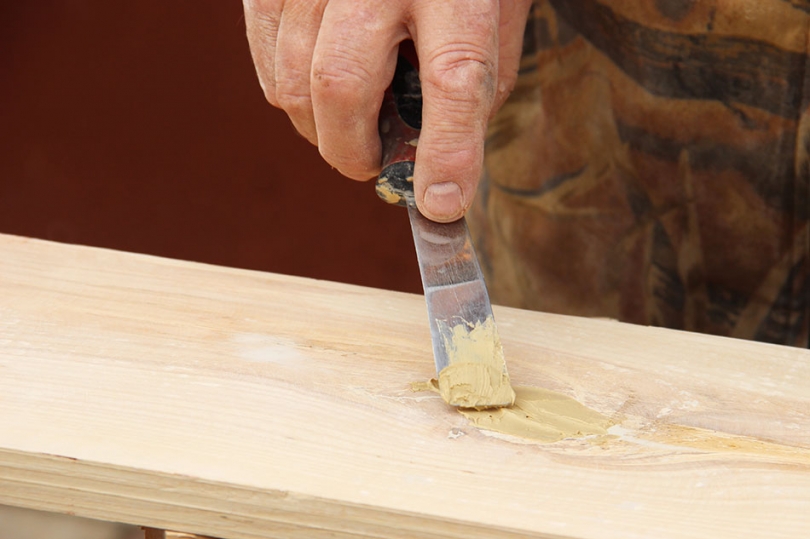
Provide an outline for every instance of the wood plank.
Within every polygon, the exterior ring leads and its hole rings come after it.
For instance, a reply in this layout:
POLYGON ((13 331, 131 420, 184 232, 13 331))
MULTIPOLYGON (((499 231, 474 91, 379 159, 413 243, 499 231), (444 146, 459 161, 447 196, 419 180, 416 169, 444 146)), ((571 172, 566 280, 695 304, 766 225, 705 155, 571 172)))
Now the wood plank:
POLYGON ((0 503, 227 538, 290 537, 486 538, 799 537, 810 536, 810 351, 623 324, 499 308, 495 310, 513 383, 556 390, 611 418, 610 435, 575 438, 547 444, 506 437, 477 428, 433 393, 413 393, 409 385, 434 375, 423 298, 405 294, 0 235, 0 503))

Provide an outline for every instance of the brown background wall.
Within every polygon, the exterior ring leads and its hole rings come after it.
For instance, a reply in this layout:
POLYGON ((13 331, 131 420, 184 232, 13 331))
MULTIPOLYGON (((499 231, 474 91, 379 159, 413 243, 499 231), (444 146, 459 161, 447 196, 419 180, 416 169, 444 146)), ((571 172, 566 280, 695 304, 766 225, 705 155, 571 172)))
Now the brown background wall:
POLYGON ((99 0, 0 2, 0 232, 268 271, 409 291, 421 290, 406 214, 377 200, 371 183, 357 183, 339 176, 321 160, 316 150, 295 134, 285 116, 265 103, 255 76, 244 32, 241 3, 236 0, 140 0, 134 3, 99 0))

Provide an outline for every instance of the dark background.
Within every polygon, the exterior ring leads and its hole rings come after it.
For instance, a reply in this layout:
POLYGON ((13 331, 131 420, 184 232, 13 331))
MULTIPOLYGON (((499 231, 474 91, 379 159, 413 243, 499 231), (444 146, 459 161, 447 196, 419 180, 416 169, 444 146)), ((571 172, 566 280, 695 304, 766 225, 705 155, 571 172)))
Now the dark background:
POLYGON ((0 7, 0 232, 204 262, 416 292, 420 284, 406 212, 377 200, 372 183, 357 183, 342 177, 322 161, 316 149, 295 133, 285 115, 265 102, 258 84, 246 41, 241 2, 234 0, 141 0, 134 2, 99 0, 4 1, 0 7))

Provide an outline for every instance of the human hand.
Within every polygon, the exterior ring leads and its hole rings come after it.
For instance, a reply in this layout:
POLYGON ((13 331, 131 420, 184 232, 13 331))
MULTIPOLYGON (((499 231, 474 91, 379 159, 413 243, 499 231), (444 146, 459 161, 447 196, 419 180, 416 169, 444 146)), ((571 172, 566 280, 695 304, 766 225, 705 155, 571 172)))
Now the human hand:
POLYGON ((381 147, 378 129, 378 115, 385 90, 394 75, 399 42, 413 39, 419 59, 423 99, 423 117, 414 173, 415 198, 420 211, 430 219, 445 222, 460 218, 472 203, 482 167, 484 139, 488 118, 505 100, 514 85, 522 46, 524 27, 531 0, 244 0, 247 34, 258 76, 268 102, 286 111, 297 131, 318 147, 325 160, 344 175, 357 180, 367 180, 380 173, 381 147))

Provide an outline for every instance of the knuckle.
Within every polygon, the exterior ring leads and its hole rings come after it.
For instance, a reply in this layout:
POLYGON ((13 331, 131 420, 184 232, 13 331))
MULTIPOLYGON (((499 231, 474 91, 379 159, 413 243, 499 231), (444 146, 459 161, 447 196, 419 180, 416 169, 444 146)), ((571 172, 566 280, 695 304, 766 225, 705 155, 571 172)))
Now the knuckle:
POLYGON ((367 61, 363 55, 349 49, 340 49, 332 50, 313 61, 312 76, 312 84, 313 92, 317 92, 322 95, 338 96, 344 98, 355 98, 360 99, 363 92, 358 93, 358 86, 362 89, 370 87, 374 77, 368 66, 367 61))
POLYGON ((276 97, 275 88, 272 86, 264 83, 261 76, 259 78, 265 99, 268 103, 274 107, 279 108, 283 108, 279 103, 276 97))
POLYGON ((350 178, 358 180, 365 180, 371 178, 378 170, 378 164, 373 159, 370 153, 359 150, 331 148, 321 140, 319 147, 319 152, 326 162, 335 168, 339 170, 341 174, 350 178))
POLYGON ((280 107, 276 98, 276 82, 273 76, 272 66, 268 67, 265 62, 256 61, 254 63, 259 83, 266 101, 275 107, 280 108, 280 107))
POLYGON ((277 102, 277 106, 286 112, 291 116, 302 114, 306 114, 311 115, 312 106, 311 97, 307 94, 286 90, 279 86, 276 93, 275 98, 277 102))
POLYGON ((308 95, 293 94, 287 93, 278 93, 276 96, 277 106, 291 116, 295 116, 301 114, 308 114, 312 109, 312 101, 308 95))
POLYGON ((428 59, 424 72, 422 84, 428 87, 439 95, 449 100, 478 103, 491 101, 496 93, 495 83, 497 70, 497 62, 485 48, 471 44, 451 44, 436 50, 428 59))

